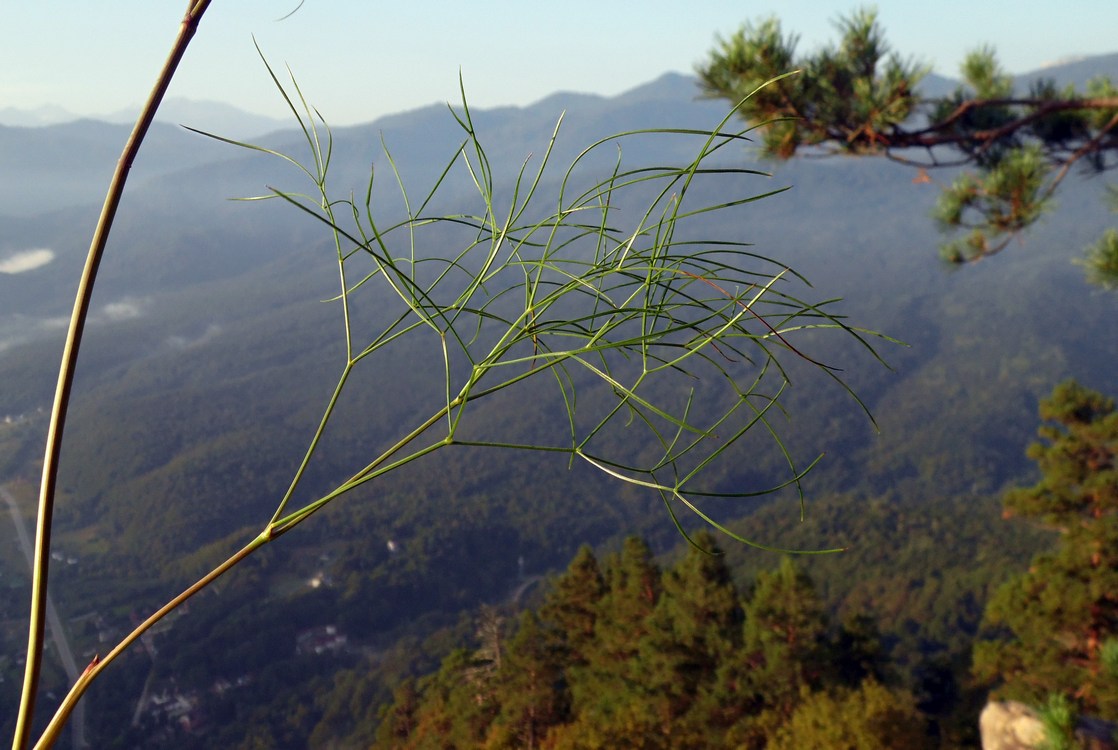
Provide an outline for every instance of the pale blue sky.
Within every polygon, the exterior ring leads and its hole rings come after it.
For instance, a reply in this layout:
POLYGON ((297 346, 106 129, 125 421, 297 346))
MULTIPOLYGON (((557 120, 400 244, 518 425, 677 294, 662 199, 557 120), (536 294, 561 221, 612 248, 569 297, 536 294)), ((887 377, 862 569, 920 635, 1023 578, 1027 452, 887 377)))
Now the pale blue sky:
MULTIPOLYGON (((432 103, 456 99, 458 71, 461 67, 474 107, 531 103, 559 89, 614 95, 669 71, 690 72, 711 46, 716 34, 733 32, 742 22, 777 13, 788 31, 799 32, 803 51, 833 38, 831 21, 859 4, 832 0, 789 0, 762 2, 715 0, 562 0, 551 3, 475 0, 468 2, 379 2, 375 0, 307 0, 291 19, 276 21, 298 4, 298 0, 214 0, 173 86, 171 96, 232 102, 246 110, 277 116, 285 114, 252 47, 253 34, 273 64, 290 64, 308 97, 333 124, 348 124, 432 103)), ((186 4, 183 0, 0 0, 0 108, 55 104, 91 116, 139 104, 162 60, 186 4)), ((1118 1, 1077 0, 1006 3, 987 0, 882 1, 876 4, 894 48, 932 64, 938 72, 953 75, 964 52, 984 43, 995 44, 1007 69, 1017 74, 1069 56, 1118 52, 1118 1)))

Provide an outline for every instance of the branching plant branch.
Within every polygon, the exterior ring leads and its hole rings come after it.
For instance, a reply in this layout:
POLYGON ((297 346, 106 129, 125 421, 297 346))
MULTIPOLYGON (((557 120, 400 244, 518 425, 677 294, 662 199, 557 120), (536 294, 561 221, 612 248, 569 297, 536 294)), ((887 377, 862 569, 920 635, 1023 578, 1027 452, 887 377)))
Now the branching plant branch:
MULTIPOLYGON (((1075 163, 1095 173, 1118 167, 1118 88, 1108 77, 1093 78, 1082 91, 1043 80, 1032 83, 1026 95, 1015 95, 1013 78, 1002 71, 990 47, 971 52, 962 63, 962 83, 951 96, 931 100, 919 96, 918 86, 930 69, 890 53, 874 9, 861 9, 835 24, 841 36, 837 45, 797 58, 795 36, 785 36, 776 18, 744 26, 730 38, 720 39, 698 71, 704 93, 733 102, 759 79, 772 76, 774 63, 799 69, 798 78, 779 81, 771 92, 746 100, 740 111, 747 120, 765 123, 762 142, 764 155, 785 159, 802 152, 812 155, 877 155, 923 170, 914 182, 932 182, 923 169, 969 166, 974 172, 944 188, 935 214, 944 232, 963 231, 966 235, 943 244, 940 254, 951 263, 972 262, 995 254, 1047 212, 1053 195, 1075 163), (913 149, 924 153, 921 159, 902 154, 913 149)), ((1102 252, 1089 251, 1085 263, 1090 281, 1118 288, 1118 261, 1108 239, 1102 252)))
MULTIPOLYGON (((557 178, 559 201, 539 194, 552 154, 551 144, 534 175, 525 161, 513 179, 497 177, 476 131, 465 97, 454 117, 466 136, 422 201, 412 203, 386 146, 385 151, 406 206, 406 218, 384 225, 374 215, 372 174, 362 208, 353 197, 335 199, 327 182, 334 136, 291 78, 291 95, 268 65, 268 71, 302 130, 311 157, 301 160, 263 147, 215 138, 279 158, 313 182, 309 195, 276 190, 246 200, 281 200, 322 223, 330 231, 340 290, 330 302, 340 306, 346 360, 304 454, 271 517, 246 545, 152 614, 103 658, 96 658, 70 689, 36 747, 51 747, 91 682, 155 623, 263 546, 279 538, 341 496, 386 474, 456 445, 566 454, 625 484, 660 494, 679 532, 691 540, 674 506, 685 508, 704 522, 749 545, 699 505, 704 498, 738 499, 793 486, 803 499, 802 479, 819 458, 800 468, 768 415, 784 412, 779 400, 791 381, 779 358, 790 354, 845 387, 834 371, 790 340, 797 330, 830 329, 877 355, 864 332, 828 310, 835 300, 808 302, 793 295, 789 285, 808 284, 788 266, 754 253, 739 239, 676 237, 683 223, 749 204, 783 189, 741 195, 740 183, 723 183, 702 202, 697 181, 755 177, 756 170, 707 163, 713 154, 748 137, 749 128, 727 133, 734 109, 710 131, 687 129, 636 130, 602 139, 583 149, 557 178), (393 342, 404 336, 426 337, 443 362, 440 392, 425 414, 358 462, 332 489, 295 499, 345 390, 393 342), (520 383, 552 372, 565 413, 551 438, 525 443, 512 436, 488 435, 472 418, 479 400, 514 393, 520 383), (699 482, 754 427, 786 461, 789 478, 768 487, 722 489, 699 482), (633 136, 686 138, 697 144, 693 160, 682 165, 622 168, 621 142, 633 136), (474 190, 475 213, 427 214, 427 208, 452 173, 474 190), (427 226, 457 232, 462 244, 448 251, 444 236, 427 248, 416 235, 427 226), (618 153, 605 178, 588 178, 608 148, 618 153), (383 317, 355 324, 355 310, 374 309, 383 317), (350 297, 376 293, 370 305, 351 307, 350 297), (595 398, 578 399, 580 389, 592 389, 595 398), (498 195, 512 194, 507 211, 498 195), (616 225, 624 217, 635 217, 631 226, 616 225), (675 378, 686 384, 681 400, 675 378), (355 342, 355 330, 369 339, 355 342)), ((95 273, 128 167, 207 2, 192 2, 169 61, 118 166, 75 309, 52 435, 59 442, 73 365, 95 273)), ((35 590, 45 591, 51 503, 57 464, 57 441, 44 469, 45 502, 40 505, 40 539, 44 552, 35 590)), ((33 695, 43 655, 40 619, 30 675, 15 750, 27 747, 33 695)))

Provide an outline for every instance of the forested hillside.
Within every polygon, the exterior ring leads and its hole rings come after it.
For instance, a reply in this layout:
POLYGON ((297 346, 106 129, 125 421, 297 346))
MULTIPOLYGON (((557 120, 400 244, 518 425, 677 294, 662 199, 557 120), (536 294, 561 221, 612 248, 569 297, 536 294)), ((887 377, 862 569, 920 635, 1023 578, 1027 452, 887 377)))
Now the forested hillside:
POLYGON ((759 748, 840 747, 833 742, 844 735, 857 739, 841 747, 931 747, 914 694, 887 684, 895 679, 873 622, 866 617, 834 624, 808 578, 787 557, 778 568, 760 573, 743 599, 709 534, 695 539, 700 546, 669 569, 661 572, 643 541, 631 537, 603 566, 585 547, 550 588, 538 610, 523 613, 509 635, 498 612, 488 608, 479 614, 476 648, 456 651, 444 660, 439 673, 400 685, 378 731, 375 747, 532 747, 759 748))

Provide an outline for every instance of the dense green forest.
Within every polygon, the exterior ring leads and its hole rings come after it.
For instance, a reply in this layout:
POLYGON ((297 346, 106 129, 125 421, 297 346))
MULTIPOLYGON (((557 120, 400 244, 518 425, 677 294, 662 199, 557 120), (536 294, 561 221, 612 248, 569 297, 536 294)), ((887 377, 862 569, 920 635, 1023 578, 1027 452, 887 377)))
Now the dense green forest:
POLYGON ((741 597, 711 535, 701 534, 690 552, 668 570, 658 569, 645 543, 632 537, 601 566, 589 548, 581 551, 551 586, 538 609, 522 614, 509 634, 495 609, 481 610, 474 648, 451 653, 436 674, 400 685, 378 731, 376 747, 661 747, 665 748, 764 747, 928 747, 914 694, 890 685, 889 667, 873 623, 864 617, 833 625, 810 581, 787 557, 777 569, 760 573, 741 597), (821 726, 817 714, 833 724, 821 726))
MULTIPOLYGON (((933 554, 960 554, 1003 532, 992 524, 967 541, 944 538, 937 521, 903 527, 918 543, 890 552, 881 531, 899 524, 885 520, 880 501, 854 523, 835 515, 822 521, 829 538, 856 537, 861 554, 835 556, 812 567, 809 558, 783 558, 778 568, 751 573, 704 532, 670 568, 657 568, 644 541, 631 537, 600 566, 592 551, 581 549, 564 573, 550 581, 538 605, 522 613, 510 627, 494 607, 481 608, 470 646, 450 653, 436 673, 402 682, 379 718, 376 747, 452 748, 459 747, 784 747, 877 748, 974 746, 976 707, 990 689, 1041 707, 1058 695, 1076 710, 1112 719, 1118 694, 1118 624, 1112 555, 1118 504, 1118 414, 1113 401, 1073 383, 1064 383, 1042 404, 1041 440, 1029 450, 1043 471, 1040 483, 1006 493, 1004 515, 1036 519, 1062 535, 1020 540, 1052 549, 997 587, 1011 551, 937 565, 933 554), (893 573, 859 581, 856 571, 878 570, 880 554, 894 561, 893 573), (997 586, 983 617, 984 585, 997 586), (809 565, 827 585, 820 589, 803 570, 809 565)), ((848 512, 855 505, 848 497, 839 506, 848 512)), ((353 730, 370 736, 373 724, 353 730)))

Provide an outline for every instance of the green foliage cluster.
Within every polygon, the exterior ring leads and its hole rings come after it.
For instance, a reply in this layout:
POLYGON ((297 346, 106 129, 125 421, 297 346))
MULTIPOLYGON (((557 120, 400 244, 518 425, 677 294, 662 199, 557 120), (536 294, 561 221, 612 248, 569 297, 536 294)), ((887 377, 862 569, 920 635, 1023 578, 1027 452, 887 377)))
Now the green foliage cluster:
POLYGON ((744 100, 739 112, 750 122, 765 123, 763 146, 774 156, 790 158, 802 147, 833 143, 836 148, 850 153, 872 153, 880 150, 882 135, 903 125, 911 117, 919 102, 915 87, 928 71, 924 67, 891 54, 872 10, 860 10, 837 23, 842 36, 839 43, 807 58, 796 57, 797 35, 785 35, 777 18, 746 24, 729 37, 720 38, 709 62, 699 68, 700 81, 705 93, 737 102, 744 100), (782 80, 746 100, 749 93, 774 77, 782 80), (787 76, 799 68, 801 75, 787 76))
MULTIPOLYGON (((1112 228, 1105 231, 1098 241, 1088 248, 1083 262, 1090 282, 1105 289, 1112 290, 1118 289, 1118 230, 1112 228)), ((1118 211, 1118 188, 1111 186, 1109 190, 1109 202, 1112 210, 1118 211)))
POLYGON ((1042 405, 1041 441, 1031 446, 1028 453, 1044 473, 1038 484, 1006 494, 1005 513, 1060 532, 1056 549, 1035 558, 1027 573, 1010 580, 990 601, 986 615, 987 639, 975 646, 974 675, 989 684, 998 685, 1004 695, 1041 706, 1053 694, 1063 694, 1073 701, 1075 708, 1108 719, 1118 718, 1118 670, 1113 669, 1113 653, 1118 644, 1118 413, 1113 400, 1070 381, 1059 385, 1042 405))
POLYGON ((1041 750, 1076 750, 1078 744, 1075 738, 1075 727, 1078 716, 1073 706, 1066 696, 1060 693, 1055 693, 1050 695, 1048 702, 1039 709, 1039 717, 1043 727, 1045 738, 1045 742, 1041 750))
MULTIPOLYGON (((734 585, 723 557, 694 547, 670 569, 660 570, 643 540, 631 538, 602 564, 584 547, 548 591, 539 607, 523 613, 510 633, 493 610, 482 610, 474 648, 452 652, 436 674, 403 683, 383 713, 376 746, 399 748, 683 748, 754 747, 917 748, 930 746, 914 696, 903 688, 889 686, 889 668, 871 626, 834 626, 809 579, 786 558, 778 569, 762 572, 744 597, 734 585)), ((701 547, 714 544, 704 533, 695 539, 701 547)))
MULTIPOLYGON (((785 160, 804 148, 854 155, 880 154, 922 168, 918 181, 932 181, 923 170, 930 167, 972 165, 977 171, 962 174, 944 189, 935 216, 945 231, 963 230, 965 235, 942 246, 942 257, 953 263, 968 263, 1001 251, 1015 234, 1035 223, 1051 207, 1053 194, 1074 164, 1096 173, 1112 167, 1118 116, 1118 88, 1108 77, 1095 78, 1081 91, 1039 79, 1024 94, 1015 92, 1013 79, 1000 66, 991 47, 970 52, 961 67, 963 83, 951 96, 925 100, 917 89, 929 69, 890 52, 873 9, 861 9, 838 21, 839 43, 806 56, 796 55, 797 36, 784 34, 776 18, 745 25, 732 36, 720 39, 698 71, 705 94, 737 102, 763 80, 797 69, 800 74, 788 77, 740 106, 741 114, 752 122, 765 122, 763 148, 768 154, 785 160), (916 160, 901 154, 918 150, 916 160)), ((1089 279, 1109 288, 1118 282, 1114 238, 1108 234, 1084 259, 1089 279)))

